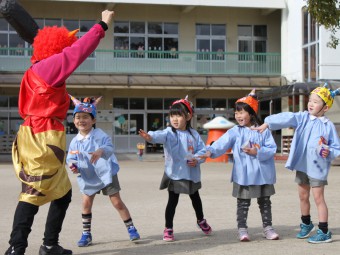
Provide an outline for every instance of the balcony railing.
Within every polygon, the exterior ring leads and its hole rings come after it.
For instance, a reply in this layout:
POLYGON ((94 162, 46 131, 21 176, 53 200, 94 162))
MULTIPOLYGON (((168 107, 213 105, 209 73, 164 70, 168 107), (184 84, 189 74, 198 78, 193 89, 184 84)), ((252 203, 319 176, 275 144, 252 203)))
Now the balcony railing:
MULTIPOLYGON (((226 52, 203 52, 181 51, 150 51, 128 50, 96 50, 76 71, 76 73, 113 74, 159 74, 208 75, 234 75, 271 76, 276 76, 281 74, 281 55, 278 53, 248 53, 226 52)), ((0 71, 13 72, 24 71, 29 67, 30 63, 31 49, 23 48, 0 48, 0 71)))

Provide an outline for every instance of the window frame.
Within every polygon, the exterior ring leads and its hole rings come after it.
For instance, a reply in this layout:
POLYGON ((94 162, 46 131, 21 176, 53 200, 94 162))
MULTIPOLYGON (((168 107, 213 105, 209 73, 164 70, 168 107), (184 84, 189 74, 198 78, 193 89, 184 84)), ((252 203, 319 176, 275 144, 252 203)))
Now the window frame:
POLYGON ((113 49, 117 51, 130 51, 130 53, 118 52, 114 53, 115 57, 126 58, 165 58, 169 59, 174 58, 179 58, 177 53, 179 46, 179 23, 175 22, 168 22, 146 21, 118 21, 120 20, 114 22, 113 43, 113 49), (144 30, 140 33, 136 32, 132 32, 131 25, 134 23, 144 23, 144 30), (173 25, 177 26, 177 34, 169 34, 165 33, 165 25, 173 25), (161 29, 160 33, 149 32, 151 29, 150 24, 155 24, 155 26, 159 25, 161 29), (119 28, 119 24, 125 24, 128 26, 124 29, 122 26, 122 31, 116 32, 119 28), (169 43, 171 38, 173 41, 173 45, 170 44, 172 43, 166 44, 166 42, 169 41, 169 43), (118 45, 118 41, 125 42, 123 45, 118 45), (136 43, 132 46, 133 38, 136 43), (174 53, 165 53, 166 51, 172 52, 174 53), (147 54, 144 52, 147 51, 147 54))

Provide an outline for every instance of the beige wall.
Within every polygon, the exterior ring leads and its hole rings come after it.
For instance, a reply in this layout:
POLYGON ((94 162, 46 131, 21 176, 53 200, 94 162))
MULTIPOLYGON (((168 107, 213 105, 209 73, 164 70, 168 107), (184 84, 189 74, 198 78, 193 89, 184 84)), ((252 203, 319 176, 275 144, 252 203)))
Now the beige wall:
MULTIPOLYGON (((269 15, 262 15, 261 9, 201 7, 196 7, 188 13, 183 12, 183 7, 178 6, 144 5, 122 4, 118 4, 114 7, 115 15, 114 20, 152 21, 175 22, 179 22, 179 51, 196 51, 195 36, 195 23, 226 24, 227 30, 227 51, 232 52, 237 52, 237 25, 241 24, 245 25, 266 24, 268 27, 268 52, 280 52, 280 29, 281 15, 280 11, 276 11, 269 15)), ((55 2, 51 1, 47 2, 41 2, 29 1, 22 4, 34 18, 55 18, 78 19, 90 19, 99 20, 101 16, 101 11, 105 9, 105 4, 99 3, 73 3, 55 2)), ((111 48, 113 37, 107 36, 102 42, 99 48, 111 48)), ((111 25, 109 32, 113 33, 111 25)))

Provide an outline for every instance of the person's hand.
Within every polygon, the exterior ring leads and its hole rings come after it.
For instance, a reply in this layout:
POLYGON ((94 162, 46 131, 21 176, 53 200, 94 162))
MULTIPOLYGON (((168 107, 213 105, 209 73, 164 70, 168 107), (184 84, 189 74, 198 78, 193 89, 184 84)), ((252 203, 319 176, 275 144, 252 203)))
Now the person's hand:
POLYGON ((211 152, 208 150, 205 154, 199 155, 198 158, 203 159, 210 158, 211 156, 211 152))
POLYGON ((106 10, 102 12, 102 21, 106 23, 109 26, 111 23, 114 13, 114 11, 112 11, 106 10))
POLYGON ((329 154, 330 151, 326 149, 324 149, 321 154, 321 155, 323 158, 327 158, 329 154))
POLYGON ((90 155, 92 155, 90 159, 90 163, 92 164, 96 163, 98 159, 100 159, 103 153, 103 149, 99 149, 94 152, 89 152, 90 155))
POLYGON ((142 129, 140 129, 138 133, 139 133, 140 136, 144 139, 149 142, 150 141, 152 140, 152 137, 142 129))
POLYGON ((257 127, 251 127, 252 130, 256 130, 260 132, 261 133, 265 131, 265 130, 270 126, 266 123, 262 124, 261 126, 257 127))
POLYGON ((257 148, 255 147, 244 147, 246 148, 242 148, 243 152, 248 153, 246 154, 251 155, 256 156, 257 154, 257 148))
POLYGON ((198 163, 197 159, 193 158, 191 160, 187 160, 187 165, 190 167, 196 167, 197 163, 198 163))
POLYGON ((71 163, 68 165, 73 174, 75 174, 79 173, 77 165, 75 163, 71 163))

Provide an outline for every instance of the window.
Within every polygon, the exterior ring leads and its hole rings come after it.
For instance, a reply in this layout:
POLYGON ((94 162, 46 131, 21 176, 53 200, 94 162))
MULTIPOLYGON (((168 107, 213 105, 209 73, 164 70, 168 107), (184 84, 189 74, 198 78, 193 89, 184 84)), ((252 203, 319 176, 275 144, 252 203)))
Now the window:
POLYGON ((319 78, 319 40, 318 27, 313 17, 309 14, 304 7, 302 11, 303 13, 303 44, 302 48, 303 56, 303 76, 304 81, 308 82, 317 81, 319 78))
POLYGON ((178 44, 178 23, 152 22, 121 21, 116 21, 114 25, 114 49, 117 50, 133 51, 130 55, 125 52, 116 52, 115 57, 152 58, 177 58, 178 44), (146 50, 148 54, 144 54, 146 50))
MULTIPOLYGON (((238 52, 243 53, 265 53, 267 50, 267 25, 238 25, 238 52)), ((253 60, 252 54, 245 54, 239 56, 239 60, 247 61, 249 60, 253 60)), ((265 61, 265 56, 261 55, 255 55, 254 60, 261 61, 265 61)))
POLYGON ((145 109, 144 102, 144 98, 114 98, 113 101, 113 108, 117 110, 143 110, 145 109))
MULTIPOLYGON (((18 112, 18 97, 16 96, 0 96, 0 139, 1 141, 1 136, 6 135, 10 135, 15 134, 18 130, 20 125, 23 121, 18 112)), ((3 147, 0 140, 0 153, 4 152, 3 150, 2 152, 3 147)), ((7 147, 8 151, 5 152, 9 152, 10 152, 11 144, 10 142, 7 147)))
POLYGON ((163 108, 163 99, 161 98, 148 98, 147 101, 147 109, 156 110, 162 110, 163 108))
POLYGON ((218 99, 212 98, 214 99, 206 98, 197 98, 196 101, 196 109, 205 110, 220 110, 224 111, 226 108, 227 103, 226 99, 218 99))
POLYGON ((25 54, 24 50, 23 49, 25 46, 25 41, 18 36, 16 32, 8 23, 4 18, 0 18, 0 55, 4 55, 21 56, 25 54))
POLYGON ((198 55, 198 59, 203 60, 207 60, 211 58, 213 60, 223 60, 224 56, 223 52, 225 52, 226 48, 226 24, 196 24, 196 46, 197 52, 201 52, 198 55))
POLYGON ((114 98, 113 101, 113 109, 128 109, 128 98, 114 98))

